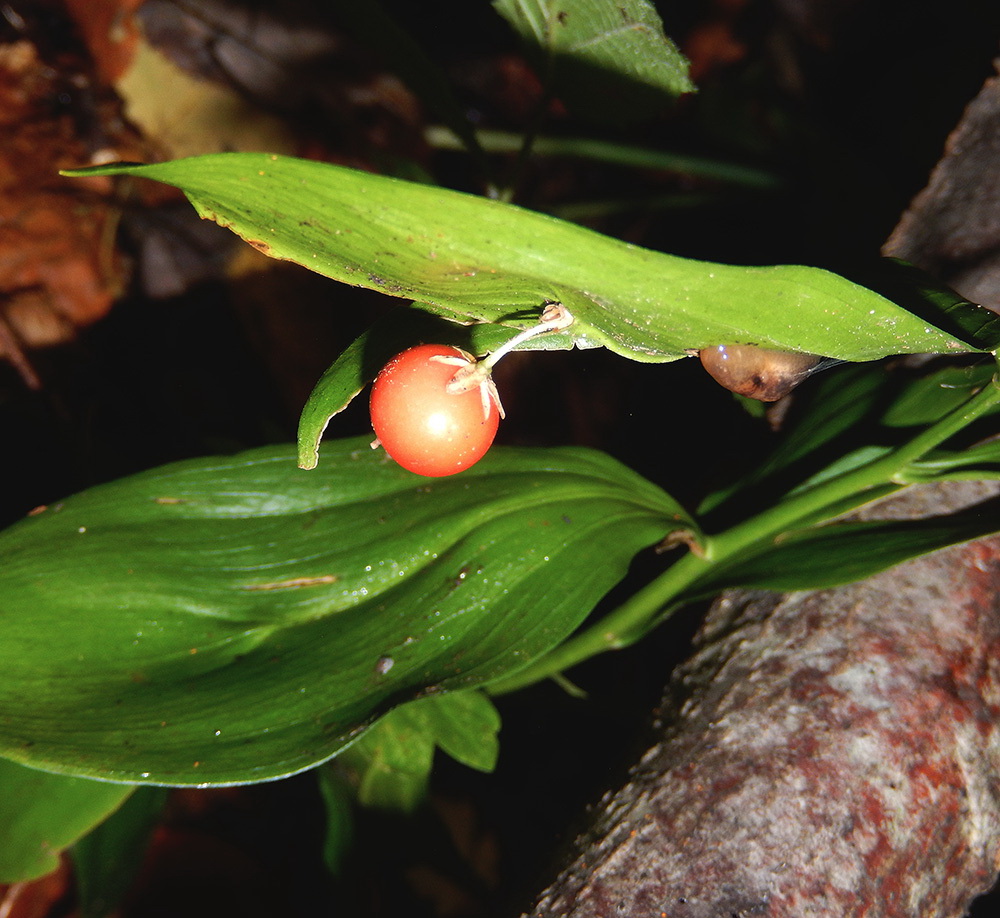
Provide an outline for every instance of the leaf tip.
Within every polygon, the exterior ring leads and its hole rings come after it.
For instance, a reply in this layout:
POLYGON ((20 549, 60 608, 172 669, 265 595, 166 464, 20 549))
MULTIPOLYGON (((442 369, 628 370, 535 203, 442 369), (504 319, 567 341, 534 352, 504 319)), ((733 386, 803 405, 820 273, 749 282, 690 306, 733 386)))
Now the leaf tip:
POLYGON ((85 177, 91 175, 111 175, 147 165, 143 163, 131 161, 120 161, 116 162, 104 163, 99 164, 59 170, 58 175, 65 177, 85 177))
POLYGON ((312 470, 316 468, 318 464, 318 449, 314 448, 310 448, 306 451, 300 451, 297 464, 299 469, 306 470, 312 470))

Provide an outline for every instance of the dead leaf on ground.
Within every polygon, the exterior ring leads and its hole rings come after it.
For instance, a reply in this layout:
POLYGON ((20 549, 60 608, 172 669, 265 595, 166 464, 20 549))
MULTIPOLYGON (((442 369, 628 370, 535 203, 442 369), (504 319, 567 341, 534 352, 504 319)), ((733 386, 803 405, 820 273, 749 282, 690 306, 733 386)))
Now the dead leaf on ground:
POLYGON ((40 384, 25 353, 28 349, 71 341, 76 329, 105 316, 123 282, 122 268, 115 258, 112 242, 117 212, 110 182, 96 178, 83 183, 58 177, 60 168, 141 155, 136 138, 120 117, 116 99, 95 80, 89 59, 79 48, 54 48, 51 34, 33 33, 32 24, 24 22, 20 37, 0 45, 0 128, 7 138, 0 149, 0 357, 12 362, 30 387, 40 384))

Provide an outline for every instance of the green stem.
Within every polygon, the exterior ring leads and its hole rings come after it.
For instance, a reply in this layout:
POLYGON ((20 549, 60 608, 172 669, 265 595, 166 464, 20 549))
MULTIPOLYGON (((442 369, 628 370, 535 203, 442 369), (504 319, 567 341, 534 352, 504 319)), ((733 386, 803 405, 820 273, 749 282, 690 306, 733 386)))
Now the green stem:
POLYGON ((706 540, 703 555, 689 553, 607 615, 532 664, 487 688, 491 694, 503 694, 555 675, 603 651, 621 648, 635 642, 679 605, 699 597, 698 582, 708 572, 739 558, 748 549, 764 545, 806 521, 814 525, 823 512, 845 500, 893 484, 903 470, 1000 403, 1000 389, 995 378, 972 398, 903 445, 884 456, 801 491, 761 513, 706 540))
POLYGON ((550 92, 546 89, 537 105, 536 110, 521 138, 521 142, 508 178, 503 188, 499 191, 497 198, 506 203, 513 201, 533 152, 534 144, 546 115, 548 106, 551 100, 550 92))
POLYGON ((544 71, 540 74, 542 89, 541 94, 535 102, 533 113, 520 139, 520 145, 505 188, 500 189, 498 199, 507 203, 513 201, 532 154, 534 143, 547 116, 552 99, 552 77, 554 65, 554 59, 551 49, 546 56, 544 71))
MULTIPOLYGON (((537 135, 533 137, 532 152, 537 156, 583 159, 636 168, 661 170, 699 176, 749 188, 770 189, 779 187, 783 182, 775 174, 743 165, 700 156, 675 153, 593 138, 537 135)), ((487 153, 511 154, 518 153, 524 146, 524 136, 515 132, 487 129, 480 129, 476 135, 487 153)), ((466 145, 449 129, 442 126, 430 126, 425 131, 425 138, 430 146, 444 150, 464 150, 466 145)))

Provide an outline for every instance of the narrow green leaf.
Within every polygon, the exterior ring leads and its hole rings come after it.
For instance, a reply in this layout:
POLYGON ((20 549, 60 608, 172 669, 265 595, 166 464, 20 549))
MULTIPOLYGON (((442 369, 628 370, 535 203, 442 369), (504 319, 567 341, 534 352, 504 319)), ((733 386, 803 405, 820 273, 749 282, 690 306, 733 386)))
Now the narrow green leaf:
POLYGON ((495 766, 498 750, 499 715, 490 701, 481 691, 465 691, 415 700, 392 710, 338 757, 336 766, 352 774, 359 802, 366 806, 410 812, 425 800, 435 747, 440 747, 460 762, 482 771, 492 771, 495 766))
POLYGON ((576 448, 545 450, 495 449, 471 470, 446 479, 426 479, 406 472, 362 439, 328 443, 325 462, 309 473, 295 468, 295 449, 285 446, 175 464, 85 491, 0 532, 0 749, 11 758, 61 772, 153 784, 216 784, 270 779, 309 768, 339 751, 380 715, 415 696, 479 686, 527 664, 574 630, 601 596, 622 577, 635 553, 678 528, 697 530, 682 509, 659 489, 602 453, 576 448))
MULTIPOLYGON (((815 474, 807 478, 787 491, 785 496, 793 497, 809 489, 814 488, 830 480, 878 460, 892 452, 892 447, 888 446, 869 444, 843 453, 815 474)), ((858 494, 862 502, 867 502, 864 494, 858 494)))
POLYGON ((902 521, 874 521, 835 523, 786 535, 773 546, 720 566, 698 581, 696 591, 698 596, 708 596, 730 587, 787 591, 833 587, 861 580, 905 561, 952 545, 1000 532, 1000 519, 996 502, 992 502, 948 516, 902 521))
POLYGON ((925 426, 933 423, 968 399, 973 393, 988 383, 996 371, 996 363, 991 361, 969 366, 948 366, 934 369, 910 382, 889 406, 882 418, 882 423, 890 427, 902 427, 925 426))
POLYGON ((0 760, 0 883, 14 883, 44 875, 58 867, 58 855, 117 809, 135 789, 131 786, 63 776, 32 769, 6 759, 0 760))
MULTIPOLYGON (((123 174, 149 177, 182 188, 201 215, 227 226, 267 254, 294 261, 339 281, 426 303, 460 321, 504 323, 518 328, 534 323, 545 302, 562 302, 577 320, 565 333, 578 346, 604 346, 632 359, 648 362, 674 360, 711 345, 746 343, 861 362, 896 353, 970 351, 995 348, 1000 341, 1000 317, 958 300, 954 309, 974 311, 979 331, 962 337, 945 331, 869 289, 823 269, 798 266, 744 267, 694 261, 643 249, 514 205, 320 163, 264 154, 230 152, 147 166, 120 164, 75 171, 72 175, 123 174)), ((965 328, 953 315, 939 310, 950 327, 965 328)))
POLYGON ((921 461, 914 463, 899 476, 899 480, 910 483, 952 480, 988 480, 1000 477, 1000 440, 993 439, 957 452, 943 450, 934 452, 921 461))
POLYGON ((166 802, 168 791, 163 788, 138 787, 110 817, 93 829, 72 847, 71 853, 80 902, 81 918, 102 918, 115 912, 122 898, 132 884, 141 864, 151 835, 166 802))
POLYGON ((581 116, 618 124, 653 114, 658 107, 695 88, 688 75, 688 63, 665 33, 654 5, 646 0, 494 0, 494 6, 534 53, 544 78, 550 78, 558 95, 581 116))

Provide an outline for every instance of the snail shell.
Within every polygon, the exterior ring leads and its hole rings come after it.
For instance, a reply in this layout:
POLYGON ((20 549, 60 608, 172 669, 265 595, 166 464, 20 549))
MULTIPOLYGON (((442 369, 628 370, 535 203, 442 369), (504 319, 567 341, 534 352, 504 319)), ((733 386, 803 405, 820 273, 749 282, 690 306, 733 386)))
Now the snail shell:
POLYGON ((724 387, 738 394, 766 402, 776 401, 813 373, 831 363, 818 356, 811 354, 787 352, 762 348, 754 345, 720 345, 704 349, 698 352, 702 365, 711 376, 724 387))

